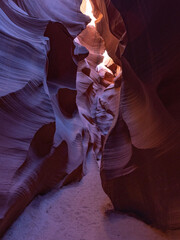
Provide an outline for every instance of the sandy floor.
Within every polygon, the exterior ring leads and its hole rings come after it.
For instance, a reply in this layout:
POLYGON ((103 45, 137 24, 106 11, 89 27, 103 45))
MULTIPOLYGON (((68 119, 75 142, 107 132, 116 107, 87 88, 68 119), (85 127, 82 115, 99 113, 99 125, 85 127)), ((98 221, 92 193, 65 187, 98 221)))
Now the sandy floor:
POLYGON ((101 187, 97 163, 88 163, 88 173, 81 182, 68 186, 57 192, 52 192, 46 195, 37 197, 26 209, 9 230, 4 237, 3 240, 166 240, 173 239, 180 240, 180 233, 174 232, 169 233, 168 236, 131 217, 115 213, 108 197, 106 196, 101 187))

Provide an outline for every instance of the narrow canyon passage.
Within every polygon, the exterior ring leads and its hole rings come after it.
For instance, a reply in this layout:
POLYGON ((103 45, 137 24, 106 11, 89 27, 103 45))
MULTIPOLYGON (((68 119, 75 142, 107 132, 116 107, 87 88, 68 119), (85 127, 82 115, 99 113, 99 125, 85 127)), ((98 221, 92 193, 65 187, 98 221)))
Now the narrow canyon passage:
POLYGON ((101 186, 98 165, 94 162, 90 161, 87 166, 89 171, 80 183, 73 184, 63 188, 59 191, 53 191, 43 196, 38 196, 25 210, 1 240, 80 240, 179 240, 178 236, 171 238, 161 232, 154 229, 140 221, 134 218, 114 212, 111 202, 105 194, 101 186))
POLYGON ((147 2, 139 0, 96 0, 0 0, 0 181, 0 237, 4 240, 154 240, 180 240, 180 235, 178 231, 163 233, 157 229, 166 231, 180 229, 180 191, 179 132, 178 91, 180 75, 179 67, 180 59, 180 37, 179 30, 180 16, 177 10, 178 3, 170 5, 170 0, 151 0, 147 2), (143 221, 131 217, 136 216, 143 221))

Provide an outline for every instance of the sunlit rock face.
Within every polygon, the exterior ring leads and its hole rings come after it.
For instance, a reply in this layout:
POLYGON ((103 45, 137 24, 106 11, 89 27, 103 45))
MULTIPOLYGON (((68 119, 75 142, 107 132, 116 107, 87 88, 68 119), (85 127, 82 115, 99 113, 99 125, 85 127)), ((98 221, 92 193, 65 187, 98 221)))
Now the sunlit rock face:
MULTIPOLYGON (((101 159, 103 146, 113 123, 115 123, 118 110, 120 91, 120 81, 122 73, 118 60, 114 54, 119 45, 120 38, 124 36, 114 25, 114 31, 119 38, 113 35, 108 25, 108 14, 105 2, 97 1, 96 5, 97 29, 90 25, 85 29, 87 24, 91 21, 89 17, 81 13, 80 8, 82 1, 43 1, 2 0, 0 4, 0 34, 1 38, 0 53, 1 57, 0 66, 0 123, 0 174, 1 178, 0 189, 0 235, 2 235, 9 226, 19 215, 31 200, 38 194, 44 193, 53 188, 58 188, 71 182, 79 180, 86 172, 86 161, 95 158, 101 159), (106 61, 111 70, 105 66, 97 67, 103 60, 105 55, 109 57, 106 61), (105 49, 110 53, 110 58, 105 49)), ((115 18, 117 22, 122 21, 120 14, 116 11, 115 18)), ((124 27, 120 30, 124 33, 124 27)))
POLYGON ((120 108, 118 120, 106 143, 103 155, 102 169, 101 173, 103 186, 105 191, 110 197, 116 209, 126 212, 131 212, 140 216, 147 222, 164 229, 173 229, 180 228, 180 174, 179 148, 180 144, 179 137, 179 106, 180 72, 179 68, 180 60, 180 17, 178 11, 180 5, 179 1, 170 2, 170 1, 145 1, 112 0, 117 9, 121 12, 127 32, 127 36, 128 42, 122 58, 123 81, 121 87, 120 108))
POLYGON ((174 20, 177 24, 176 7, 171 5, 172 10, 168 9, 168 4, 158 3, 140 4, 114 0, 114 5, 108 0, 94 0, 90 2, 91 9, 90 14, 80 0, 73 1, 69 0, 1 0, 0 5, 0 116, 0 174, 1 178, 0 189, 0 236, 4 232, 36 195, 44 193, 53 188, 59 188, 73 181, 80 180, 86 172, 86 162, 93 159, 101 160, 101 175, 103 188, 110 197, 116 209, 128 212, 134 212, 158 227, 171 228, 180 227, 179 210, 180 194, 179 163, 177 158, 178 138, 178 86, 179 72, 178 67, 179 47, 178 24, 173 25, 174 20), (161 13, 162 5, 166 14, 161 13), (169 16, 168 10, 175 13, 169 16), (168 25, 169 32, 164 30, 168 25), (164 31, 160 35, 159 28, 164 31), (167 15, 170 19, 163 19, 167 15))
POLYGON ((31 1, 17 1, 18 5, 11 1, 1 1, 0 4, 0 60, 0 153, 0 236, 4 232, 23 210, 28 203, 32 200, 35 195, 46 192, 57 185, 61 186, 63 179, 77 168, 79 179, 81 176, 81 167, 84 157, 83 150, 87 140, 82 141, 82 123, 79 116, 75 102, 76 92, 75 88, 76 82, 76 66, 72 60, 72 56, 71 52, 73 38, 84 29, 89 19, 80 12, 80 7, 81 1, 77 1, 68 5, 66 1, 59 3, 59 1, 42 1, 34 1, 33 6, 31 1), (58 39, 60 48, 57 47, 55 52, 54 45, 58 39), (47 75, 48 60, 47 58, 48 52, 50 61, 48 74, 47 75), (48 22, 50 20, 58 22, 57 24, 48 22), (49 52, 50 44, 52 49, 50 53, 49 52), (42 8, 41 3, 46 9, 42 8), (45 32, 47 36, 43 36, 45 32), (58 63, 60 67, 56 67, 58 63))

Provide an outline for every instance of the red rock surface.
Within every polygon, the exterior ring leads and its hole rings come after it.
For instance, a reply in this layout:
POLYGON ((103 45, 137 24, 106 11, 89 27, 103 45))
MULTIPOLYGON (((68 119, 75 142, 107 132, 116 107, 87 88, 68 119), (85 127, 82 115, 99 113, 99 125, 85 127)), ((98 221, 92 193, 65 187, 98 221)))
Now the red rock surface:
POLYGON ((141 217, 147 222, 164 229, 175 229, 180 227, 180 192, 179 129, 179 83, 180 73, 179 69, 180 57, 180 18, 178 13, 179 5, 179 1, 146 1, 119 1, 113 0, 113 2, 122 15, 127 31, 127 46, 122 58, 123 80, 121 89, 120 108, 118 120, 106 143, 102 165, 102 169, 101 173, 103 186, 105 191, 110 197, 116 209, 126 212, 132 212, 141 217))
POLYGON ((80 12, 81 1, 59 0, 40 0, 36 1, 28 0, 1 0, 0 5, 0 35, 1 39, 0 52, 1 56, 0 65, 1 69, 0 74, 0 174, 1 178, 0 191, 0 236, 4 232, 36 195, 81 179, 86 172, 86 161, 93 158, 102 159, 101 172, 102 184, 105 191, 110 197, 115 208, 122 211, 133 212, 140 216, 146 221, 162 228, 180 228, 180 210, 179 206, 180 198, 180 180, 178 154, 178 86, 179 72, 178 67, 180 54, 178 28, 178 19, 175 5, 161 4, 146 4, 136 3, 130 4, 114 0, 115 8, 110 1, 92 0, 94 13, 97 19, 96 28, 86 24, 91 20, 80 12), (98 72, 97 67, 103 60, 103 54, 105 49, 114 61, 109 68, 98 72), (118 66, 122 66, 122 71, 117 74, 118 66), (163 5, 164 13, 160 12, 163 5), (158 33, 161 28, 162 34, 158 33))

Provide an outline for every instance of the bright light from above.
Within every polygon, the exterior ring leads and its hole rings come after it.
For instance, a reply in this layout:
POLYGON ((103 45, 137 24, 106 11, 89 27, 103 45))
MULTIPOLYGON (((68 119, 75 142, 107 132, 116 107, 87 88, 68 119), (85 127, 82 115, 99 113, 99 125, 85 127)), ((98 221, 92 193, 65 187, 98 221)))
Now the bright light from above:
POLYGON ((110 58, 106 50, 105 50, 102 56, 104 57, 102 63, 101 63, 98 65, 97 65, 96 69, 97 71, 100 75, 102 77, 104 76, 105 72, 107 72, 113 75, 112 71, 108 68, 110 66, 114 63, 112 59, 113 58, 110 58))
POLYGON ((108 67, 109 66, 110 66, 114 63, 112 59, 112 57, 111 59, 106 50, 105 50, 103 54, 103 58, 104 56, 103 60, 103 64, 108 67))
POLYGON ((97 19, 95 18, 93 14, 93 10, 90 0, 83 0, 81 5, 80 8, 81 12, 86 15, 90 17, 91 21, 88 25, 94 26, 95 28, 95 23, 97 19))
MULTIPOLYGON (((103 59, 103 61, 99 64, 96 66, 96 70, 101 78, 105 78, 103 77, 107 76, 107 73, 109 74, 108 76, 111 76, 115 78, 118 74, 121 74, 121 70, 120 66, 116 65, 116 72, 114 75, 113 73, 109 68, 110 66, 114 64, 114 63, 113 59, 109 56, 107 51, 105 50, 103 54, 102 53, 103 59)), ((80 11, 84 14, 90 17, 91 21, 87 26, 94 26, 92 27, 96 28, 96 24, 97 20, 94 16, 93 13, 93 8, 90 0, 83 0, 81 5, 80 7, 80 11)), ((78 42, 80 43, 79 40, 78 42)))

